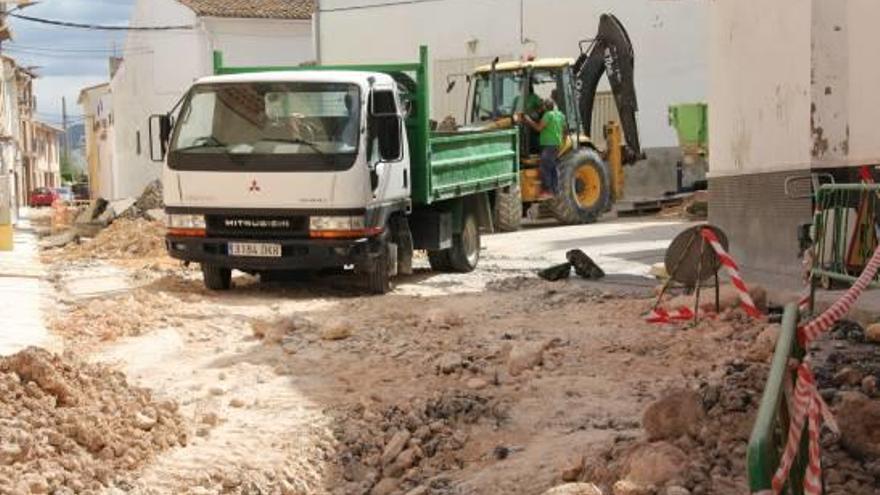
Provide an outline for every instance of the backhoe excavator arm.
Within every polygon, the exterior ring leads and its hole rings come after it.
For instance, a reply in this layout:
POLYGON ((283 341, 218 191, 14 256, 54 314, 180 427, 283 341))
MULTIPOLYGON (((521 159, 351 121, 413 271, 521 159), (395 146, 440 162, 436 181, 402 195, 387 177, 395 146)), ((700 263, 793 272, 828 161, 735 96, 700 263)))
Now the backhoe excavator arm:
POLYGON ((597 36, 585 51, 582 44, 581 54, 574 64, 573 69, 577 81, 578 103, 584 133, 591 137, 592 116, 595 97, 598 85, 602 75, 607 74, 620 117, 625 143, 623 151, 623 164, 630 164, 644 158, 640 143, 638 126, 636 118, 638 107, 634 81, 634 53, 631 41, 624 27, 614 15, 603 14, 600 19, 597 36))

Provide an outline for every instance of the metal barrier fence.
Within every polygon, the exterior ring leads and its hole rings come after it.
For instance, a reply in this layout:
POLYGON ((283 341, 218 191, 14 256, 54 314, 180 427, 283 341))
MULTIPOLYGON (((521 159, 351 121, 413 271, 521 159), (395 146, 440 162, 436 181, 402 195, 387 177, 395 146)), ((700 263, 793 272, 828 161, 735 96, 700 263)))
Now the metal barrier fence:
MULTIPOLYGON (((814 290, 817 285, 827 289, 832 288, 836 282, 849 286, 854 282, 877 246, 880 235, 877 226, 877 217, 880 213, 880 184, 827 184, 819 186, 816 192, 816 209, 814 217, 812 238, 814 242, 812 267, 810 274, 811 284, 814 290)), ((875 280, 871 286, 876 287, 880 284, 875 280)))
MULTIPOLYGON (((787 440, 792 411, 789 410, 789 403, 785 399, 785 389, 793 390, 796 377, 789 365, 791 359, 802 360, 804 353, 797 341, 797 328, 800 314, 797 304, 791 304, 785 307, 782 324, 768 378, 748 445, 747 462, 750 493, 759 493, 772 490, 772 480, 779 466, 787 440)), ((782 492, 794 495, 803 495, 804 479, 808 461, 808 436, 803 434, 800 448, 790 473, 786 489, 782 492)))

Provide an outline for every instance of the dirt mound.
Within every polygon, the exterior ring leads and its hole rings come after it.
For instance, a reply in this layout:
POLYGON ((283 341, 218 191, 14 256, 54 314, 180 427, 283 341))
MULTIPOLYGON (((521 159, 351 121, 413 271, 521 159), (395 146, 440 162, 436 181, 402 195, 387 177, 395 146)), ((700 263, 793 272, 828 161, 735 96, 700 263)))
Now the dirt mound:
POLYGON ((139 468, 165 449, 186 443, 186 435, 175 403, 155 401, 147 390, 130 387, 122 374, 100 366, 90 365, 52 355, 45 351, 31 348, 0 361, 0 489, 0 493, 81 493, 111 486, 125 486, 127 473, 139 468))
POLYGON ((50 326, 53 331, 67 339, 78 343, 111 341, 123 337, 137 336, 159 325, 172 323, 171 313, 183 304, 179 299, 165 293, 145 290, 140 290, 135 293, 121 296, 97 299, 90 299, 77 303, 67 311, 50 321, 50 326))
POLYGON ((50 258, 55 258, 59 261, 87 259, 120 259, 161 257, 166 255, 164 242, 165 228, 161 222, 151 221, 140 218, 133 219, 121 218, 102 231, 92 240, 77 244, 70 244, 50 258))
POLYGON ((335 434, 340 446, 336 461, 341 481, 336 485, 340 487, 335 493, 406 493, 409 489, 424 488, 424 494, 444 494, 449 481, 435 477, 438 473, 458 470, 468 462, 459 454, 468 439, 467 426, 487 418, 500 423, 506 419, 505 405, 473 393, 457 391, 449 391, 426 399, 415 399, 407 403, 377 411, 364 403, 340 412, 335 434))

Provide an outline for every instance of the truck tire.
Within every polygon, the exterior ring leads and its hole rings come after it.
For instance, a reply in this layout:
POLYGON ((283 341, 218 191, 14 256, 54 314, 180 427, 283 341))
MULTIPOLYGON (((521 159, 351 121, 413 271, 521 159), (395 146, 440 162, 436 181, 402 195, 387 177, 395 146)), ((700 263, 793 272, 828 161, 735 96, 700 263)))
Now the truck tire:
POLYGON ((384 295, 391 291, 391 285, 389 269, 389 254, 387 245, 383 245, 381 252, 379 255, 369 260, 364 270, 368 291, 373 294, 378 295, 384 295))
POLYGON ((468 273, 474 270, 479 262, 481 245, 479 226, 476 217, 473 213, 468 212, 465 215, 461 233, 453 236, 453 245, 449 253, 450 264, 453 271, 461 273, 468 273))
POLYGON ((201 266, 204 284, 207 289, 214 291, 228 291, 231 287, 231 269, 208 264, 202 264, 201 266))
POLYGON ((517 184, 509 187, 507 191, 503 189, 498 189, 495 193, 494 207, 493 209, 494 223, 496 232, 512 232, 520 230, 522 222, 523 212, 522 198, 520 188, 517 184))
POLYGON ((554 217, 563 224, 586 224, 596 222, 601 214, 605 211, 610 202, 610 186, 607 166, 595 150, 587 149, 578 152, 560 165, 559 174, 559 192, 557 196, 548 202, 554 217))
POLYGON ((436 272, 447 272, 452 271, 450 257, 450 249, 446 249, 442 250, 428 250, 427 254, 429 263, 432 270, 436 272))

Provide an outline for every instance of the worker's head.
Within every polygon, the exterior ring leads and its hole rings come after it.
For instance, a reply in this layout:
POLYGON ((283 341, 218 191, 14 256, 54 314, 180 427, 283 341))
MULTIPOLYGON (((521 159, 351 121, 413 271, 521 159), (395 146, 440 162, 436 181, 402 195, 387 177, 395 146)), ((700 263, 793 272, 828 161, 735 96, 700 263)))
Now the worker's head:
POLYGON ((548 98, 543 101, 543 107, 545 111, 549 111, 554 109, 556 106, 555 100, 548 98))

